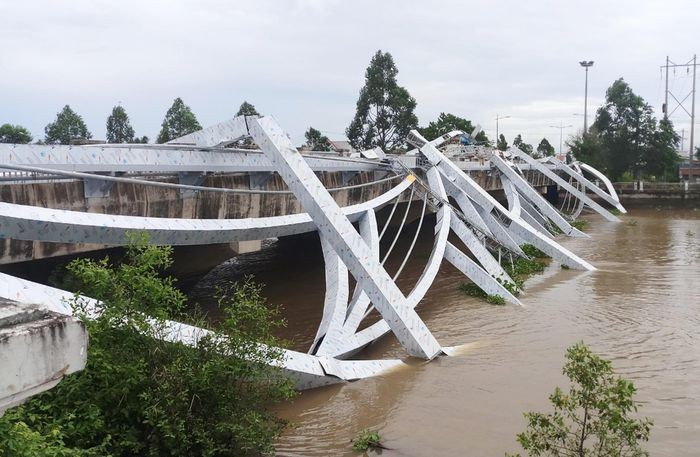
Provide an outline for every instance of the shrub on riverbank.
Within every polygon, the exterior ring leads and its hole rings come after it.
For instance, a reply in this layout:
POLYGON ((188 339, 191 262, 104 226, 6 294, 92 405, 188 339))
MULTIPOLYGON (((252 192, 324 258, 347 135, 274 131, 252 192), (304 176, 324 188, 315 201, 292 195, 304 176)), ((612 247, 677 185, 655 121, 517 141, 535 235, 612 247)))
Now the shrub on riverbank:
POLYGON ((571 381, 568 394, 557 387, 549 398, 554 408, 553 412, 548 414, 533 412, 524 413, 528 424, 526 431, 517 435, 517 440, 529 456, 569 456, 573 457, 642 456, 649 455, 642 448, 640 443, 648 441, 653 422, 647 418, 639 419, 632 416, 638 411, 638 405, 634 398, 636 390, 632 382, 615 374, 611 363, 592 353, 590 349, 581 342, 567 349, 563 372, 571 381))
MULTIPOLYGON (((93 320, 84 317, 85 305, 77 300, 73 304, 88 329, 90 340, 87 365, 84 371, 68 376, 53 389, 6 413, 0 420, 0 456, 129 456, 133 455, 232 456, 257 455, 273 451, 273 441, 282 429, 284 423, 268 410, 267 405, 292 397, 294 391, 290 381, 269 364, 282 356, 271 331, 281 323, 276 310, 266 305, 259 286, 248 279, 221 292, 219 303, 226 315, 217 327, 220 338, 205 337, 195 348, 158 339, 166 334, 166 319, 186 320, 186 297, 174 286, 174 280, 160 275, 171 263, 172 248, 149 246, 142 240, 129 247, 125 262, 112 266, 108 259, 97 261, 79 259, 69 264, 70 281, 82 294, 102 300, 101 315, 93 320)), ((189 322, 204 326, 203 319, 190 318, 189 322)))

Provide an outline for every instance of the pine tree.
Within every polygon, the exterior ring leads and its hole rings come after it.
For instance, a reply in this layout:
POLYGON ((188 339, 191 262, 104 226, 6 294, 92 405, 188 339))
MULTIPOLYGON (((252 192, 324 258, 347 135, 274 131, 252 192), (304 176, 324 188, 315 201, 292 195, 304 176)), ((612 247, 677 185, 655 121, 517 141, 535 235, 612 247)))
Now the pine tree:
POLYGON ((72 110, 69 105, 65 105, 63 109, 58 113, 54 122, 48 124, 45 128, 45 144, 62 144, 66 145, 77 139, 88 139, 92 138, 92 134, 88 130, 81 116, 72 110))
POLYGON ((236 116, 240 116, 242 115, 247 116, 251 116, 255 115, 258 116, 260 115, 257 111, 254 105, 251 104, 246 101, 244 101, 240 106, 236 116))
POLYGON ((162 128, 157 138, 157 143, 164 143, 202 129, 194 114, 191 110, 189 106, 185 105, 182 99, 178 97, 174 101, 172 105, 168 110, 162 124, 162 128))
POLYGON ((134 130, 130 124, 129 118, 125 110, 122 106, 115 106, 107 120, 106 127, 107 130, 106 137, 108 143, 134 143, 134 130))
POLYGON ((379 147, 388 151, 404 147, 406 137, 411 129, 417 128, 418 119, 414 113, 416 102, 406 89, 398 85, 396 79, 398 72, 391 54, 379 50, 373 57, 365 74, 365 84, 359 95, 355 117, 347 129, 346 134, 353 147, 359 150, 379 147))
POLYGON ((309 127, 308 131, 305 133, 306 143, 305 145, 308 149, 316 151, 330 151, 331 149, 329 139, 325 136, 318 130, 313 128, 314 127, 309 127))

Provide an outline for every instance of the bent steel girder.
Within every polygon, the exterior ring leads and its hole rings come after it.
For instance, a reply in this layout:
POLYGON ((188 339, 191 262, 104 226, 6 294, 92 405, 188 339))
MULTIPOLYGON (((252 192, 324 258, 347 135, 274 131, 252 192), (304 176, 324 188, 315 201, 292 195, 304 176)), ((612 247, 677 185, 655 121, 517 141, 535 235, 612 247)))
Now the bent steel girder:
POLYGON ((335 201, 272 117, 261 118, 247 118, 250 134, 269 159, 276 167, 277 171, 314 221, 319 231, 328 240, 394 333, 402 345, 410 355, 427 359, 431 359, 442 353, 439 344, 412 307, 408 306, 406 299, 383 267, 376 261, 369 247, 342 212, 335 201))
POLYGON ((556 166, 556 169, 562 171, 573 178, 580 183, 587 189, 591 191, 623 213, 626 213, 625 208, 620 204, 619 199, 615 193, 615 197, 609 194, 586 178, 580 171, 576 171, 560 160, 550 156, 547 160, 556 166))
MULTIPOLYGON (((513 235, 525 242, 533 245, 554 259, 571 268, 589 270, 594 270, 594 267, 546 236, 540 233, 522 220, 514 216, 452 162, 433 146, 429 144, 413 129, 410 136, 417 140, 417 144, 422 144, 420 150, 429 162, 437 168, 445 179, 452 182, 465 193, 488 214, 495 211, 504 223, 504 227, 513 235)), ((484 219, 493 233, 494 229, 489 223, 488 219, 484 219)))
POLYGON ((516 188, 518 192, 526 196, 531 203, 548 219, 553 223, 564 233, 569 236, 580 237, 589 237, 587 235, 573 227, 561 215, 556 209, 549 204, 539 192, 535 189, 503 159, 493 152, 489 160, 502 174, 501 178, 505 178, 516 188))
MULTIPOLYGON (((3 165, 26 165, 58 170, 85 172, 141 172, 145 173, 214 172, 242 173, 247 172, 274 172, 275 168, 260 150, 237 150, 218 148, 203 148, 191 146, 163 145, 98 145, 84 146, 44 145, 17 145, 0 143, 0 171, 3 165)), ((307 161, 314 171, 376 171, 380 165, 377 161, 359 160, 336 157, 307 157, 307 161)))
MULTIPOLYGON (((406 299, 407 305, 415 308, 425 295, 432 284, 439 270, 443 258, 448 236, 450 231, 450 223, 454 216, 449 206, 444 205, 437 209, 435 235, 432 252, 420 277, 406 299)), ((347 320, 342 345, 329 354, 339 358, 349 357, 377 339, 389 332, 390 328, 385 320, 380 320, 357 333, 357 329, 361 321, 361 317, 359 320, 347 320)), ((431 190, 443 198, 446 197, 439 174, 432 166, 426 173, 431 190)))
POLYGON ((459 188, 455 183, 443 177, 442 180, 448 195, 453 198, 469 223, 480 230, 485 235, 489 236, 506 248, 511 250, 520 255, 524 255, 519 245, 499 222, 495 218, 491 212, 485 210, 480 206, 471 200, 464 191, 459 188), (484 226, 485 230, 481 230, 484 226))
POLYGON ((598 179, 605 184, 608 193, 612 199, 618 203, 620 202, 619 197, 612 183, 607 176, 595 168, 583 162, 575 162, 581 169, 590 173, 598 179))
POLYGON ((516 148, 511 148, 510 151, 514 156, 520 159, 549 178, 561 187, 568 191, 574 196, 583 201, 592 209, 608 220, 614 222, 619 222, 619 219, 600 205, 591 199, 583 192, 573 186, 563 179, 556 173, 534 158, 516 148))
MULTIPOLYGON (((405 364, 399 360, 369 360, 347 361, 314 356, 286 349, 279 349, 283 356, 272 365, 280 368, 294 379, 297 387, 302 390, 340 382, 375 376, 405 364)), ((73 315, 71 304, 77 298, 89 316, 95 316, 99 313, 100 301, 84 296, 77 296, 70 292, 0 273, 0 297, 27 304, 33 304, 58 313, 73 315)), ((182 343, 191 346, 196 346, 203 337, 216 335, 213 331, 174 321, 165 321, 163 328, 164 332, 158 337, 165 341, 182 343)))
POLYGON ((314 353, 318 343, 327 333, 330 326, 336 326, 340 323, 341 324, 346 314, 349 291, 348 276, 348 272, 347 268, 340 259, 330 243, 322 234, 320 238, 323 253, 325 269, 325 285, 326 289, 322 319, 317 330, 317 333, 309 350, 309 353, 314 353))
MULTIPOLYGON (((344 316, 337 317, 333 321, 320 345, 316 351, 316 355, 331 356, 342 351, 345 344, 344 340, 354 333, 367 310, 370 304, 370 300, 367 294, 362 290, 358 284, 355 288, 351 302, 346 307, 346 312, 344 316), (354 322, 357 321, 357 325, 354 327, 347 322, 354 322)), ((370 209, 360 221, 360 234, 370 248, 375 259, 379 262, 379 236, 378 232, 375 212, 370 209)))
POLYGON ((520 301, 507 289, 503 285, 496 281, 475 262, 449 242, 448 242, 445 253, 445 259, 449 261, 452 265, 468 277, 481 289, 488 295, 500 296, 510 303, 521 305, 520 301))
MULTIPOLYGON (((166 218, 112 215, 45 208, 0 202, 0 237, 22 240, 70 243, 92 243, 118 246, 128 244, 128 233, 137 231, 147 233, 150 241, 155 244, 184 245, 200 245, 263 239, 298 234, 317 230, 311 216, 305 213, 271 217, 236 219, 198 219, 166 218)), ((411 185, 412 179, 407 178, 385 193, 364 203, 343 207, 341 211, 350 221, 355 222, 371 209, 379 208, 396 198, 411 185)))

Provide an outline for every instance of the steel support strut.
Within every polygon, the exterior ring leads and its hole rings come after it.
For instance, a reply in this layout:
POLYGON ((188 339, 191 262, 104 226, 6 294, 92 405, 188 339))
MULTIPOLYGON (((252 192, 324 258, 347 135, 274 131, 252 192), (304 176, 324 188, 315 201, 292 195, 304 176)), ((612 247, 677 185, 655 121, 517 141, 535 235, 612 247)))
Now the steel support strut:
POLYGON ((394 333, 402 345, 410 355, 430 360, 441 353, 441 347, 411 306, 406 303, 406 299, 383 267, 377 261, 370 248, 343 213, 340 208, 276 122, 272 117, 255 118, 249 117, 247 121, 250 134, 267 157, 275 166, 279 173, 313 220, 322 236, 329 242, 355 278, 394 333))

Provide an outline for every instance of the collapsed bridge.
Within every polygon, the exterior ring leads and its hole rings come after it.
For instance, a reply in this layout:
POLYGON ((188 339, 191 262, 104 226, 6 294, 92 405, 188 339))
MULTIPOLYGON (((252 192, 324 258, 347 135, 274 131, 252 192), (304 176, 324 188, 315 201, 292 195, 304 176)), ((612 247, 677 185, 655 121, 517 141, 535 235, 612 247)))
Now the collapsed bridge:
MULTIPOLYGON (((315 231, 319 232, 326 274, 323 316, 308 353, 284 350, 280 365, 302 389, 373 376, 405 363, 400 360, 348 360, 362 349, 387 333, 393 333, 409 355, 429 360, 452 351, 440 344, 415 310, 437 276, 442 261, 447 260, 487 294, 501 297, 510 304, 520 305, 515 283, 501 265, 501 256, 527 257, 521 246, 531 244, 567 268, 592 271, 595 267, 557 243, 555 233, 585 238, 571 223, 586 207, 610 221, 619 221, 609 208, 625 212, 608 178, 584 163, 567 164, 554 158, 535 159, 515 148, 504 152, 482 148, 453 154, 441 147, 451 139, 467 133, 455 131, 429 141, 413 130, 407 140, 415 149, 402 156, 387 155, 379 149, 363 152, 361 159, 299 153, 273 117, 241 116, 160 145, 51 146, 0 146, 0 163, 6 172, 83 181, 85 193, 103 195, 116 183, 189 192, 235 194, 277 192, 292 198, 303 212, 258 217, 216 218, 157 217, 87 212, 27 205, 0 200, 0 237, 14 241, 118 246, 127 243, 129 232, 146 232, 153 243, 184 246, 251 241, 315 231), (395 238, 384 253, 379 246, 392 219, 403 227, 412 201, 421 208, 418 233, 427 213, 435 212, 433 248, 421 276, 407 295, 395 283, 411 256, 415 240, 403 255, 400 267, 390 274, 383 264, 397 243, 395 238), (271 190, 205 186, 208 174, 249 173, 261 182, 273 175, 284 181, 285 189, 271 190), (327 187, 318 176, 325 172, 345 173, 372 172, 376 178, 366 183, 327 187), (380 185, 381 193, 341 207, 332 193, 371 185, 380 185), (499 181, 508 203, 504 206, 472 178, 469 170, 483 170, 499 181), (531 185, 533 175, 557 186, 563 195, 557 207, 531 185), (229 148, 249 137, 260 149, 243 151, 229 148), (164 182, 149 178, 163 173, 178 173, 178 182, 164 182), (375 212, 390 207, 389 220, 380 225, 375 212), (462 249, 447 240, 452 232, 467 249, 462 249), (365 326, 373 309, 382 317, 365 326), (399 201, 408 201, 406 210, 397 210, 399 201), (356 282, 350 291, 350 275, 356 282), (467 155, 478 160, 463 160, 467 155)), ((0 297, 15 302, 17 307, 37 305, 58 315, 71 315, 71 293, 0 273, 0 297)), ((210 331, 177 322, 169 322, 166 340, 194 345, 210 331)), ((39 376, 17 384, 9 396, 14 404, 22 398, 22 388, 33 391, 42 381, 39 376)), ((95 314, 100 307, 95 299, 81 297, 95 314)))

